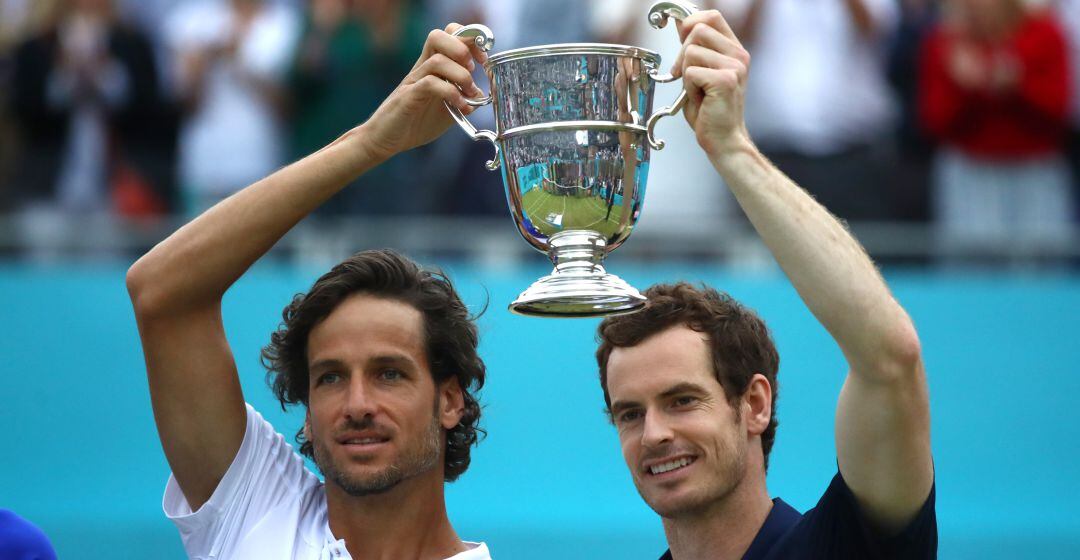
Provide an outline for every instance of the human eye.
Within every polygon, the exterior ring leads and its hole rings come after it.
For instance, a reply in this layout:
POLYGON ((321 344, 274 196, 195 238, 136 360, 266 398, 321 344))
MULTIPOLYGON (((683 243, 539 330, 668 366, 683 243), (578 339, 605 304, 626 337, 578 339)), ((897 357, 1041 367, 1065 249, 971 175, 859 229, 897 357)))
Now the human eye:
POLYGON ((392 368, 387 368, 380 371, 379 376, 380 379, 386 381, 397 381, 403 379, 406 375, 400 370, 392 368))
POLYGON ((690 406, 698 402, 698 398, 694 396, 688 395, 677 396, 673 401, 673 405, 676 407, 685 407, 690 406))
POLYGON ((641 411, 637 409, 629 409, 618 414, 616 419, 619 424, 628 424, 633 422, 637 420, 641 417, 641 411))
POLYGON ((320 374, 316 377, 316 386, 319 386, 336 383, 341 380, 342 376, 338 373, 334 372, 328 372, 320 374))

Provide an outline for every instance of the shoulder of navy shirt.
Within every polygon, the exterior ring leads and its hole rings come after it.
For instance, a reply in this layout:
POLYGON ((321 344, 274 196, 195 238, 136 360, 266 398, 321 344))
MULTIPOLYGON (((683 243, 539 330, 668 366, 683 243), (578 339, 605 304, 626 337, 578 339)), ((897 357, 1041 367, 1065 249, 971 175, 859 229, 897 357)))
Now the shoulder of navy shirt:
MULTIPOLYGON (((742 560, 789 560, 815 558, 846 559, 935 559, 937 552, 937 529, 935 507, 936 487, 932 487, 926 501, 907 527, 895 536, 884 538, 878 536, 859 510, 855 497, 838 472, 816 506, 803 515, 780 498, 773 499, 773 505, 765 521, 744 555, 742 560)), ((669 549, 659 560, 674 560, 669 549)))

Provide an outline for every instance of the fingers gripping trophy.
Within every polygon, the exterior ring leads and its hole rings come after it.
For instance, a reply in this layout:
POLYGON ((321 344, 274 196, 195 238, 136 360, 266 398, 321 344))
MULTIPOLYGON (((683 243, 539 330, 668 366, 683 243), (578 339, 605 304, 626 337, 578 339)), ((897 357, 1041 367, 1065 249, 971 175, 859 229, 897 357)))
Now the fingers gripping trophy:
MULTIPOLYGON (((534 247, 547 254, 555 266, 552 273, 533 283, 509 307, 518 314, 557 317, 588 317, 633 312, 644 306, 645 298, 634 288, 602 267, 606 255, 627 240, 640 215, 649 167, 650 149, 662 150, 664 143, 653 135, 658 119, 676 114, 685 103, 686 94, 683 90, 672 105, 653 111, 654 84, 674 81, 673 75, 660 73, 660 54, 637 47, 605 44, 571 43, 515 49, 490 56, 484 66, 492 88, 489 96, 465 100, 472 107, 493 104, 497 130, 477 130, 458 109, 447 103, 447 110, 472 139, 489 141, 495 146, 495 157, 486 163, 489 170, 502 170, 510 212, 522 237, 534 247)), ((684 1, 655 2, 647 14, 653 28, 664 28, 670 18, 684 19, 697 9, 684 1)), ((493 31, 482 25, 468 25, 453 34, 473 38, 476 45, 486 52, 494 46, 493 31)))

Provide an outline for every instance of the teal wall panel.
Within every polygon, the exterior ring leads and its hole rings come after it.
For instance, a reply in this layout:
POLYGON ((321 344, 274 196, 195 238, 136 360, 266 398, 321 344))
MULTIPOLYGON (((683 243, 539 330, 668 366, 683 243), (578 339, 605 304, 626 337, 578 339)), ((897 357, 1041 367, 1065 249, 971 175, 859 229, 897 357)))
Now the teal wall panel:
MULTIPOLYGON (((930 380, 942 558, 1062 557, 1080 555, 1080 517, 1072 511, 1069 497, 1080 496, 1080 375, 1076 335, 1080 314, 1080 276, 965 276, 896 272, 887 278, 920 329, 930 380)), ((0 507, 12 509, 38 523, 53 539, 62 559, 121 557, 184 558, 176 532, 160 512, 160 498, 168 470, 156 438, 139 343, 120 266, 45 268, 0 265, 0 423, 8 437, 0 449, 0 507)), ((549 320, 513 316, 504 306, 544 270, 538 267, 491 270, 451 264, 447 268, 471 308, 490 307, 480 320, 489 377, 483 395, 487 437, 475 451, 473 467, 447 491, 452 518, 463 538, 487 540, 498 558, 544 559, 555 549, 565 558, 653 558, 664 548, 660 523, 632 489, 614 432, 604 418, 593 356, 595 320, 549 320)), ((812 506, 835 471, 832 416, 845 371, 844 359, 781 275, 770 273, 747 275, 716 268, 676 265, 645 267, 621 264, 616 272, 639 287, 667 279, 705 281, 726 290, 758 310, 772 328, 781 353, 780 427, 769 478, 770 490, 803 510, 812 506)), ((290 438, 302 414, 282 412, 267 388, 258 355, 291 295, 306 289, 322 271, 260 265, 233 288, 226 298, 224 316, 248 400, 290 438)))

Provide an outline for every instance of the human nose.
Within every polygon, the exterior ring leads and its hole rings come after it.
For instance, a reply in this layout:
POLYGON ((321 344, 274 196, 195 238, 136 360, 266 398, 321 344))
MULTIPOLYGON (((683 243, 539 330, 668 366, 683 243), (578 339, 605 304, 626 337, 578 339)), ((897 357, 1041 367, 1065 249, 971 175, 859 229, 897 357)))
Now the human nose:
POLYGON ((351 420, 360 421, 368 417, 374 416, 376 410, 374 394, 363 376, 353 376, 349 385, 345 403, 344 415, 351 420))
POLYGON ((647 448, 660 446, 669 442, 673 439, 672 431, 661 414, 657 412, 650 411, 645 413, 643 424, 642 439, 642 445, 647 448))

